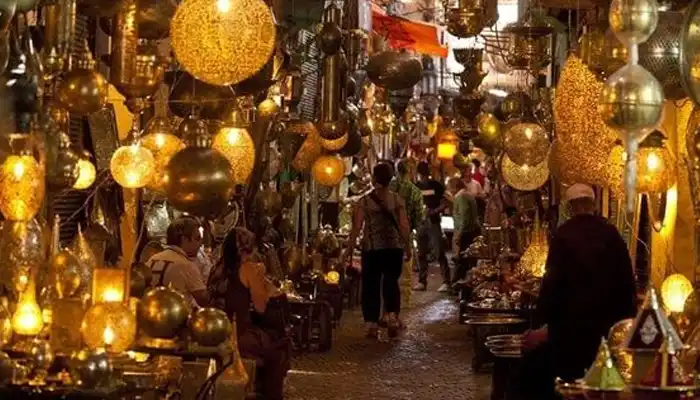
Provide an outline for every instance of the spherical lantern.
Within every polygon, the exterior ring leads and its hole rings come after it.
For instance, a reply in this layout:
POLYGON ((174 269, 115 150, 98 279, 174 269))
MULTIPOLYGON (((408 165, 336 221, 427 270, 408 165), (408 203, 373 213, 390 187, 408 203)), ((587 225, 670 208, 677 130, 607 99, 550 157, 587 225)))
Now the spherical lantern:
POLYGON ((70 112, 79 115, 87 115, 98 111, 106 105, 108 93, 108 85, 107 81, 103 75, 96 71, 88 69, 73 69, 67 73, 61 81, 57 89, 57 101, 70 112))
POLYGON ((331 155, 325 155, 318 158, 314 163, 311 171, 313 179, 319 184, 325 186, 334 186, 338 185, 345 175, 345 164, 341 158, 331 155))
POLYGON ((46 179, 50 189, 55 190, 60 190, 72 187, 79 177, 79 172, 78 166, 79 156, 72 150, 70 139, 66 133, 62 132, 58 132, 49 136, 47 143, 49 144, 47 152, 47 158, 46 179))
POLYGON ((547 154, 550 144, 547 132, 544 128, 537 124, 531 123, 519 123, 507 130, 504 140, 504 149, 509 158, 517 165, 525 165, 534 166, 540 164, 547 158, 547 154))
POLYGON ((320 142, 323 148, 331 152, 339 151, 348 143, 349 139, 349 135, 346 131, 346 133, 340 137, 336 139, 325 139, 322 137, 320 137, 320 142))
POLYGON ((250 176, 253 170, 255 162, 255 144, 247 129, 226 126, 221 128, 214 138, 212 148, 219 151, 230 163, 234 183, 240 185, 245 184, 250 176))
POLYGON ((90 389, 105 387, 109 385, 113 374, 113 369, 109 355, 103 348, 98 350, 82 350, 72 355, 68 363, 71 376, 79 386, 90 389))
POLYGON ((628 64, 608 78, 599 96, 598 109, 603 121, 611 128, 621 132, 623 141, 630 140, 641 141, 649 133, 649 129, 653 128, 661 121, 664 101, 663 88, 653 75, 639 65, 628 64), (633 136, 627 137, 628 134, 633 136))
POLYGON ((30 277, 36 266, 42 263, 46 256, 46 239, 41 225, 35 220, 29 221, 3 221, 0 233, 0 264, 7 266, 0 269, 0 282, 12 295, 16 296, 27 289, 30 277))
POLYGON ((85 314, 83 318, 80 330, 84 341, 88 348, 92 350, 103 348, 110 353, 120 353, 128 350, 134 341, 136 336, 136 318, 129 308, 120 302, 95 303, 85 314))
POLYGON ((188 0, 180 4, 171 22, 170 34, 172 47, 177 59, 186 70, 199 79, 211 84, 225 86, 238 83, 252 76, 262 68, 270 57, 274 49, 276 37, 276 29, 271 11, 262 0, 188 0))
POLYGON ((666 308, 671 312, 675 312, 679 313, 684 311, 685 305, 687 299, 693 291, 693 285, 684 275, 676 273, 666 277, 661 286, 661 297, 666 308))
POLYGON ((82 190, 89 188, 94 183, 96 176, 96 169, 95 165, 91 161, 89 153, 85 152, 79 155, 79 159, 77 165, 79 173, 78 178, 73 186, 73 189, 82 190))
POLYGON ((174 135, 168 118, 155 117, 149 122, 144 131, 144 135, 140 140, 140 145, 151 151, 155 161, 155 166, 154 177, 147 185, 148 189, 158 192, 163 193, 165 189, 165 169, 171 158, 186 146, 181 139, 174 135))
POLYGON ((32 155, 9 155, 0 168, 0 210, 7 220, 24 221, 32 219, 40 210, 44 195, 44 172, 41 166, 32 155))
POLYGON ((515 189, 523 191, 532 191, 537 189, 544 185, 549 178, 550 172, 547 160, 535 165, 531 166, 527 164, 521 165, 516 165, 506 153, 501 160, 501 173, 505 182, 515 189))
POLYGON ((610 5, 610 10, 608 16, 611 29, 622 43, 626 45, 631 45, 643 43, 650 37, 657 27, 658 19, 658 7, 657 0, 613 0, 610 5))
POLYGON ((190 333, 194 342, 202 346, 206 346, 215 347, 229 339, 232 332, 232 325, 226 313, 221 310, 214 308, 202 308, 195 312, 190 321, 190 333))
POLYGON ((235 187, 231 165, 222 153, 209 147, 211 140, 208 135, 199 135, 188 141, 189 146, 175 154, 171 159, 166 168, 165 183, 165 190, 168 200, 172 206, 179 210, 196 216, 207 217, 217 216, 227 208, 235 187))
POLYGON ((176 337, 186 326, 191 309, 188 301, 183 295, 172 289, 164 287, 158 287, 147 292, 142 298, 138 305, 137 311, 139 328, 147 335, 152 338, 171 339, 176 337))
POLYGON ((607 181, 607 170, 605 161, 618 138, 617 132, 605 125, 597 109, 597 104, 590 99, 597 99, 602 91, 603 85, 578 57, 570 55, 561 72, 554 101, 554 117, 557 134, 557 144, 551 153, 551 159, 555 161, 549 165, 560 177, 565 176, 567 181, 585 183, 604 186, 607 181))
POLYGON ((493 148, 498 146, 501 140, 501 123, 492 113, 481 113, 478 117, 478 131, 479 135, 473 139, 475 146, 482 148, 493 148))
POLYGON ((133 144, 118 148, 113 155, 110 162, 110 170, 116 182, 121 186, 125 188, 141 188, 147 185, 154 177, 154 173, 156 169, 156 161, 151 151, 147 148, 138 144, 133 144))
POLYGON ((640 144, 637 156, 638 161, 637 170, 637 191, 644 193, 664 193, 676 183, 676 161, 664 142, 665 139, 662 133, 656 131, 651 134, 640 144))

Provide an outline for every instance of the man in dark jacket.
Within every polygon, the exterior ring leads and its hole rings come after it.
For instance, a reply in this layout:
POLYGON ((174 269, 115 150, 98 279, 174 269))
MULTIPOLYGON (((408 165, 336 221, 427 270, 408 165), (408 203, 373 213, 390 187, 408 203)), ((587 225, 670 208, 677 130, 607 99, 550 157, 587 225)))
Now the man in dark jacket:
POLYGON ((595 196, 592 188, 582 184, 575 184, 568 189, 565 196, 572 217, 558 228, 550 244, 546 268, 536 312, 539 329, 527 332, 525 336, 525 348, 532 352, 525 354, 524 364, 530 368, 523 368, 523 382, 529 382, 524 389, 526 399, 547 399, 553 396, 554 378, 559 377, 568 382, 583 377, 584 371, 593 362, 600 340, 617 321, 635 316, 637 307, 635 279, 627 246, 615 227, 595 214, 595 196), (535 368, 533 363, 545 363, 535 368))

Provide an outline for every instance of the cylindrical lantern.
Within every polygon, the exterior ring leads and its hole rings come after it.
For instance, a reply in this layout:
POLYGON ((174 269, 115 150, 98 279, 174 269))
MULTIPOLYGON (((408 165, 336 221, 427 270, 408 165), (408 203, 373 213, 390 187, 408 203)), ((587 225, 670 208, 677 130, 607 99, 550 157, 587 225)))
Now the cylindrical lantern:
POLYGON ((92 298, 95 303, 110 302, 123 302, 124 300, 126 283, 126 275, 124 270, 120 268, 111 268, 102 267, 94 269, 93 273, 92 298))
POLYGON ((338 185, 345 175, 345 164, 341 158, 331 155, 326 155, 318 158, 314 163, 312 167, 312 178, 319 184, 325 186, 334 186, 338 185))
POLYGON ((442 160, 452 160, 457 153, 459 140, 451 128, 447 128, 442 131, 439 136, 437 147, 437 157, 442 160))

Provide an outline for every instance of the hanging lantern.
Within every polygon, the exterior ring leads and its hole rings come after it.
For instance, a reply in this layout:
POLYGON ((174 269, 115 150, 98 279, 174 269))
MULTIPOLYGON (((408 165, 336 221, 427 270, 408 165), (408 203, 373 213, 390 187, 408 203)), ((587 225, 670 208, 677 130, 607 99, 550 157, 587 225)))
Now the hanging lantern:
POLYGON ((160 117, 155 117, 148 122, 140 141, 141 146, 151 151, 155 161, 155 170, 153 179, 145 186, 149 189, 161 193, 165 191, 165 169, 169 161, 174 155, 185 147, 184 142, 178 137, 174 135, 170 122, 168 118, 160 117))
POLYGON ((84 42, 83 52, 77 59, 76 65, 68 72, 65 75, 56 89, 56 97, 60 105, 70 112, 79 115, 87 115, 98 111, 106 105, 108 93, 108 83, 104 76, 95 70, 95 62, 86 42, 84 42))
POLYGON ((189 326, 192 339, 197 345, 215 347, 228 340, 232 332, 232 324, 225 312, 216 308, 199 308, 190 319, 189 326))
POLYGON ((552 38, 555 30, 530 9, 528 11, 516 22, 508 25, 503 30, 509 37, 509 47, 506 59, 507 64, 513 69, 517 70, 538 71, 548 65, 551 61, 552 38))
POLYGON ((494 149, 499 146, 501 139, 501 123, 492 113, 481 113, 478 117, 478 131, 479 135, 473 139, 475 145, 481 148, 494 149))
POLYGON ((94 269, 93 273, 92 296, 93 302, 97 303, 106 302, 124 302, 126 280, 125 271, 120 268, 114 268, 100 267, 94 269))
POLYGON ((664 142, 665 138, 661 132, 655 131, 646 138, 639 146, 638 154, 637 183, 637 191, 643 193, 664 193, 676 183, 676 161, 664 142))
POLYGON ((504 149, 509 158, 517 165, 524 165, 535 166, 546 160, 548 150, 550 146, 548 135, 545 129, 538 124, 530 123, 518 123, 506 131, 504 142, 504 149))
POLYGON ((255 145, 251 136, 247 129, 242 127, 237 127, 223 126, 214 138, 212 148, 219 151, 230 162, 234 184, 241 185, 247 183, 255 164, 255 145))
POLYGON ((517 165, 511 160, 508 154, 504 154, 501 163, 501 173, 505 182, 515 189, 523 191, 533 191, 543 186, 549 178, 550 172, 547 159, 539 164, 531 166, 527 164, 523 165, 517 165))
POLYGON ((127 188, 135 189, 144 187, 154 179, 156 167, 156 161, 151 151, 138 143, 122 146, 115 151, 110 161, 110 170, 116 182, 122 187, 127 188))
POLYGON ((252 76, 262 68, 271 56, 274 49, 276 37, 276 29, 271 11, 262 0, 189 0, 179 5, 171 22, 170 34, 172 47, 177 59, 186 70, 199 79, 211 84, 225 86, 238 83, 252 76))
POLYGON ((684 275, 677 273, 667 276, 661 285, 661 296, 664 304, 669 312, 682 313, 684 310, 686 301, 690 295, 694 291, 692 283, 684 275))
POLYGON ((28 154, 10 155, 0 167, 0 210, 6 219, 18 221, 27 221, 33 218, 40 210, 44 195, 44 174, 41 166, 33 156, 28 154))
POLYGON ((109 353, 121 353, 129 349, 136 336, 136 319, 134 313, 121 302, 109 302, 94 304, 85 314, 81 326, 81 331, 83 339, 89 349, 94 350, 101 348, 106 350, 109 353))
POLYGON ((332 187, 338 185, 345 175, 345 164, 341 158, 331 155, 325 155, 318 158, 314 163, 311 171, 313 179, 320 185, 332 187))
POLYGON ((82 227, 78 224, 78 233, 74 239, 69 249, 79 262, 80 269, 79 269, 81 284, 79 292, 82 294, 92 295, 93 271, 103 262, 97 259, 93 250, 82 231, 82 227))
POLYGON ((539 278, 544 276, 546 268, 546 263, 549 251, 549 247, 545 233, 539 224, 539 221, 535 220, 535 226, 531 241, 520 260, 519 265, 519 272, 525 276, 533 276, 539 278))
POLYGON ((60 131, 48 136, 48 141, 46 179, 50 189, 56 190, 60 190, 73 187, 79 177, 80 171, 78 167, 79 156, 72 150, 70 139, 66 133, 60 131))
POLYGON ((84 151, 79 157, 77 165, 79 173, 78 178, 72 188, 78 190, 83 190, 89 188, 94 182, 96 178, 96 170, 95 166, 91 160, 90 154, 84 151))
POLYGON ((457 154, 458 150, 459 139, 451 128, 447 128, 440 132, 437 147, 437 157, 441 160, 452 160, 455 155, 457 154))
POLYGON ((42 312, 36 300, 36 286, 33 278, 30 278, 30 281, 25 291, 20 294, 20 298, 17 304, 15 313, 12 318, 12 326, 15 334, 27 336, 36 336, 42 331, 43 325, 42 312))
POLYGON ((0 281, 5 288, 9 290, 12 295, 16 296, 26 290, 33 269, 42 263, 46 256, 46 239, 41 224, 34 219, 29 221, 3 221, 0 233, 0 275, 0 281))

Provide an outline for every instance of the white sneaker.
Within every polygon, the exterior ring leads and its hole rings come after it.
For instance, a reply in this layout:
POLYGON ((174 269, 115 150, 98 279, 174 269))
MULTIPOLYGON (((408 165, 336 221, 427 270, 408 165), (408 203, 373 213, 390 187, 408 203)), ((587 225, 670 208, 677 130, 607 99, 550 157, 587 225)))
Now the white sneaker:
POLYGON ((413 290, 416 291, 425 291, 426 289, 426 285, 423 283, 417 283, 417 284, 413 286, 413 290))
POLYGON ((438 289, 437 291, 440 292, 449 292, 451 289, 449 285, 445 283, 443 283, 438 289))

